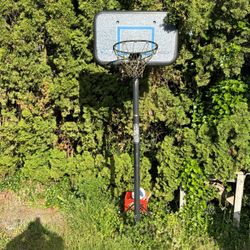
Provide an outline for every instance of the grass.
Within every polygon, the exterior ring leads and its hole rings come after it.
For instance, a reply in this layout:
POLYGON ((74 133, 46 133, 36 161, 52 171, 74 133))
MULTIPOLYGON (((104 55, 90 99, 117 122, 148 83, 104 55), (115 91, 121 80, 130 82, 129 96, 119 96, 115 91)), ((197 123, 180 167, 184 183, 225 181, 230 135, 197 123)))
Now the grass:
POLYGON ((0 187, 0 190, 15 190, 19 197, 24 200, 29 201, 29 206, 36 207, 40 200, 45 200, 43 207, 57 207, 63 215, 65 220, 63 225, 45 225, 38 219, 31 221, 27 224, 20 225, 14 230, 10 232, 3 230, 0 231, 0 249, 34 249, 38 250, 43 249, 103 249, 169 249, 196 249, 200 250, 215 249, 250 249, 249 238, 249 216, 245 217, 240 230, 233 227, 229 219, 229 214, 216 212, 208 225, 202 231, 187 234, 184 223, 178 213, 167 213, 159 208, 152 200, 151 204, 152 214, 148 216, 144 216, 139 224, 135 226, 133 222, 133 214, 122 215, 119 210, 119 201, 112 199, 109 193, 101 188, 102 182, 96 179, 87 180, 79 185, 77 189, 73 190, 66 179, 59 183, 46 186, 31 182, 27 186, 27 180, 15 179, 15 181, 8 181, 0 187))

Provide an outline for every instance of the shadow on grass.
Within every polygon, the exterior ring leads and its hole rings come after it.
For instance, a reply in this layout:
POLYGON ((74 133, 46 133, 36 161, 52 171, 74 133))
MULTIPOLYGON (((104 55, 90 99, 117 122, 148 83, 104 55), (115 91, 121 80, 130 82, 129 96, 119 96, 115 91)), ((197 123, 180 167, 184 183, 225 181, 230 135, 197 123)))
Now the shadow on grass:
POLYGON ((249 219, 250 213, 249 206, 247 207, 243 207, 241 215, 241 222, 239 228, 234 225, 232 217, 233 217, 233 208, 229 209, 225 209, 224 211, 218 211, 214 216, 213 220, 210 224, 208 230, 209 235, 212 236, 217 243, 220 249, 231 250, 250 250, 250 224, 249 219))
POLYGON ((63 250, 64 248, 64 243, 62 238, 55 233, 51 232, 43 227, 43 226, 40 221, 40 218, 37 218, 37 219, 29 224, 27 229, 21 234, 16 237, 7 244, 5 250, 59 250, 63 250))
POLYGON ((244 194, 242 202, 242 207, 240 221, 240 226, 237 228, 233 222, 233 206, 229 206, 222 211, 219 207, 213 217, 213 219, 210 224, 208 230, 209 234, 215 239, 221 249, 230 250, 250 250, 250 219, 249 221, 250 215, 250 178, 247 178, 245 182, 244 194))

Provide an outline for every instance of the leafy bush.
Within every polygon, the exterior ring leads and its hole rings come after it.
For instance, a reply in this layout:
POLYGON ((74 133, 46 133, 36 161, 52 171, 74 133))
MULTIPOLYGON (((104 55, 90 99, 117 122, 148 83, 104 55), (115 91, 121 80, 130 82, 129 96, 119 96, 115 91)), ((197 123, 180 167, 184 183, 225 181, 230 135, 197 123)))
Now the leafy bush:
MULTIPOLYGON (((132 145, 132 117, 131 84, 121 79, 115 67, 101 67, 93 61, 93 18, 98 11, 128 9, 134 10, 167 9, 166 23, 172 23, 179 28, 179 57, 173 65, 146 70, 145 77, 140 86, 141 140, 141 166, 142 186, 153 191, 153 195, 156 203, 168 205, 175 197, 175 193, 180 184, 190 189, 190 175, 196 175, 195 170, 198 165, 200 180, 215 178, 224 182, 233 176, 237 170, 249 171, 249 136, 250 132, 249 121, 249 40, 250 36, 249 11, 249 0, 210 1, 204 0, 197 1, 171 0, 164 1, 90 0, 77 0, 41 1, 25 0, 19 1, 7 0, 0 3, 1 44, 0 55, 0 174, 1 180, 20 172, 25 176, 45 183, 51 181, 60 182, 66 177, 77 190, 87 178, 102 178, 103 188, 111 192, 116 199, 126 190, 132 189, 133 168, 132 145), (184 170, 191 170, 188 174, 184 170)), ((202 183, 195 184, 204 192, 202 183)))

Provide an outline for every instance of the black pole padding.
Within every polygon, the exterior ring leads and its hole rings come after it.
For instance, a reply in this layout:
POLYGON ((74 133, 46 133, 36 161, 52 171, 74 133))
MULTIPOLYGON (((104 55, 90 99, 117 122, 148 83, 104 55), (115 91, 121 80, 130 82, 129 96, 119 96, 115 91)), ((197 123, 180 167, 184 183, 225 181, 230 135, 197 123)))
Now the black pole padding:
POLYGON ((140 79, 136 78, 133 81, 133 124, 134 144, 134 217, 135 223, 139 222, 140 218, 140 142, 139 121, 139 80, 140 79))

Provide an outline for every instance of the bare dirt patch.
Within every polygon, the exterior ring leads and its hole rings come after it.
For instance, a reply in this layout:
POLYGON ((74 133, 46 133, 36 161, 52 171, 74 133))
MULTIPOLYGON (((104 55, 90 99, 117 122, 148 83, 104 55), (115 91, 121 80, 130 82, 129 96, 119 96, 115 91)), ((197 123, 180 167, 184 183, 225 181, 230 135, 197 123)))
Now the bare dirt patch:
POLYGON ((62 226, 64 223, 64 219, 62 214, 55 208, 45 208, 42 200, 38 202, 35 207, 31 207, 28 203, 14 193, 9 191, 5 191, 0 193, 0 230, 10 232, 16 229, 21 226, 26 225, 35 220, 39 219, 43 225, 47 225, 62 226))

